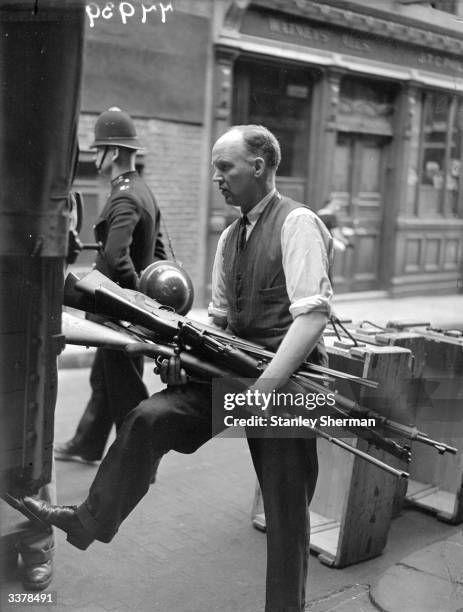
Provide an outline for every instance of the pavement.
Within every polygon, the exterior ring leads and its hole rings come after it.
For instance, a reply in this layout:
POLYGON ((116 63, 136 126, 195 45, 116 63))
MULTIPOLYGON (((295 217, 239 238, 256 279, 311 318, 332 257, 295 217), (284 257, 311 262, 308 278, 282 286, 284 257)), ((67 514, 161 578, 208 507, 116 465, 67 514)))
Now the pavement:
MULTIPOLYGON (((109 609, 118 612, 263 612, 265 573, 265 535, 253 528, 251 518, 256 482, 245 439, 217 437, 191 455, 170 453, 162 459, 156 483, 127 519, 110 545, 96 543, 84 553, 66 543, 63 532, 56 533, 55 578, 47 592, 55 591, 58 606, 7 605, 6 593, 23 593, 18 576, 12 567, 0 586, 0 610, 5 611, 43 609, 78 612, 101 612, 109 609)), ((458 612, 463 611, 463 538, 460 526, 441 522, 432 514, 407 506, 392 522, 382 555, 338 570, 320 563, 315 554, 310 556, 307 611, 315 612, 458 612)), ((335 308, 338 317, 356 322, 366 320, 382 325, 392 319, 418 319, 446 329, 463 328, 463 296, 447 296, 402 298, 392 300, 362 296, 361 300, 336 299, 335 308)), ((59 388, 55 424, 55 440, 67 440, 73 433, 89 393, 88 366, 92 358, 92 350, 68 346, 60 357, 59 388)), ((97 467, 71 462, 57 462, 58 502, 64 504, 76 504, 84 498, 97 467)), ((160 388, 160 383, 147 362, 145 381, 151 393, 160 388)), ((205 309, 191 311, 191 318, 205 321, 205 309)))
POLYGON ((437 542, 406 557, 386 571, 371 591, 370 597, 380 610, 418 610, 422 612, 450 612, 461 611, 463 607, 463 536, 461 532, 443 541, 437 542))

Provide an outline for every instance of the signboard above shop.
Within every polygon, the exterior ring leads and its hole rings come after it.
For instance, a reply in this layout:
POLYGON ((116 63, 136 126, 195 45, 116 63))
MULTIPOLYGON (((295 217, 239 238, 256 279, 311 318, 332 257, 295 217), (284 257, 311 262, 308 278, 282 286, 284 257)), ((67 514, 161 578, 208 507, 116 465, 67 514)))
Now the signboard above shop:
POLYGON ((371 34, 333 25, 329 25, 280 13, 256 9, 250 9, 244 16, 240 31, 241 35, 295 45, 317 50, 363 58, 367 61, 374 60, 403 67, 434 72, 456 77, 463 77, 463 57, 421 47, 375 34, 371 34))

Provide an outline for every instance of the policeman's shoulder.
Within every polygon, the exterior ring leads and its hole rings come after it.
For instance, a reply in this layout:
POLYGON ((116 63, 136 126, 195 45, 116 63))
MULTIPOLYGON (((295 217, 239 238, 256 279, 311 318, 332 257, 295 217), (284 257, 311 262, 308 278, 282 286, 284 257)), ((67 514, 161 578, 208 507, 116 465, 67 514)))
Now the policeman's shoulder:
POLYGON ((132 177, 121 176, 113 181, 113 194, 116 194, 130 192, 133 188, 134 181, 132 177))

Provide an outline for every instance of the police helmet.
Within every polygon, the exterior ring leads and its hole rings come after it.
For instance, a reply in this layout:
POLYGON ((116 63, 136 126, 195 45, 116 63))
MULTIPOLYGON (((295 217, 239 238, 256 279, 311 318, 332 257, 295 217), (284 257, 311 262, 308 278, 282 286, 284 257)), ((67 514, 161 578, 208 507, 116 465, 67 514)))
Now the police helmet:
POLYGON ((129 114, 116 107, 112 107, 100 114, 95 124, 94 133, 94 141, 91 146, 93 147, 104 146, 119 146, 137 150, 143 148, 138 139, 133 121, 129 114))
POLYGON ((194 297, 194 291, 192 282, 188 274, 180 264, 174 261, 162 260, 151 264, 141 273, 139 290, 161 304, 174 309, 179 315, 185 315, 190 309, 192 305, 194 297))

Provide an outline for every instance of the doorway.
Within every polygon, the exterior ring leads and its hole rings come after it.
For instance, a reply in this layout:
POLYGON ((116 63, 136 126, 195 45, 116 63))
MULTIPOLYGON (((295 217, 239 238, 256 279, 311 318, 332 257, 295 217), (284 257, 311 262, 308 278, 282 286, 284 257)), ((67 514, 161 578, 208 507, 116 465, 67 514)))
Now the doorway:
POLYGON ((331 197, 340 204, 338 218, 339 226, 351 227, 355 233, 350 239, 353 248, 347 248, 344 252, 336 251, 333 272, 333 281, 336 292, 372 291, 381 288, 382 232, 384 209, 385 157, 390 138, 371 134, 339 132, 336 143, 332 173, 332 182, 331 197))

